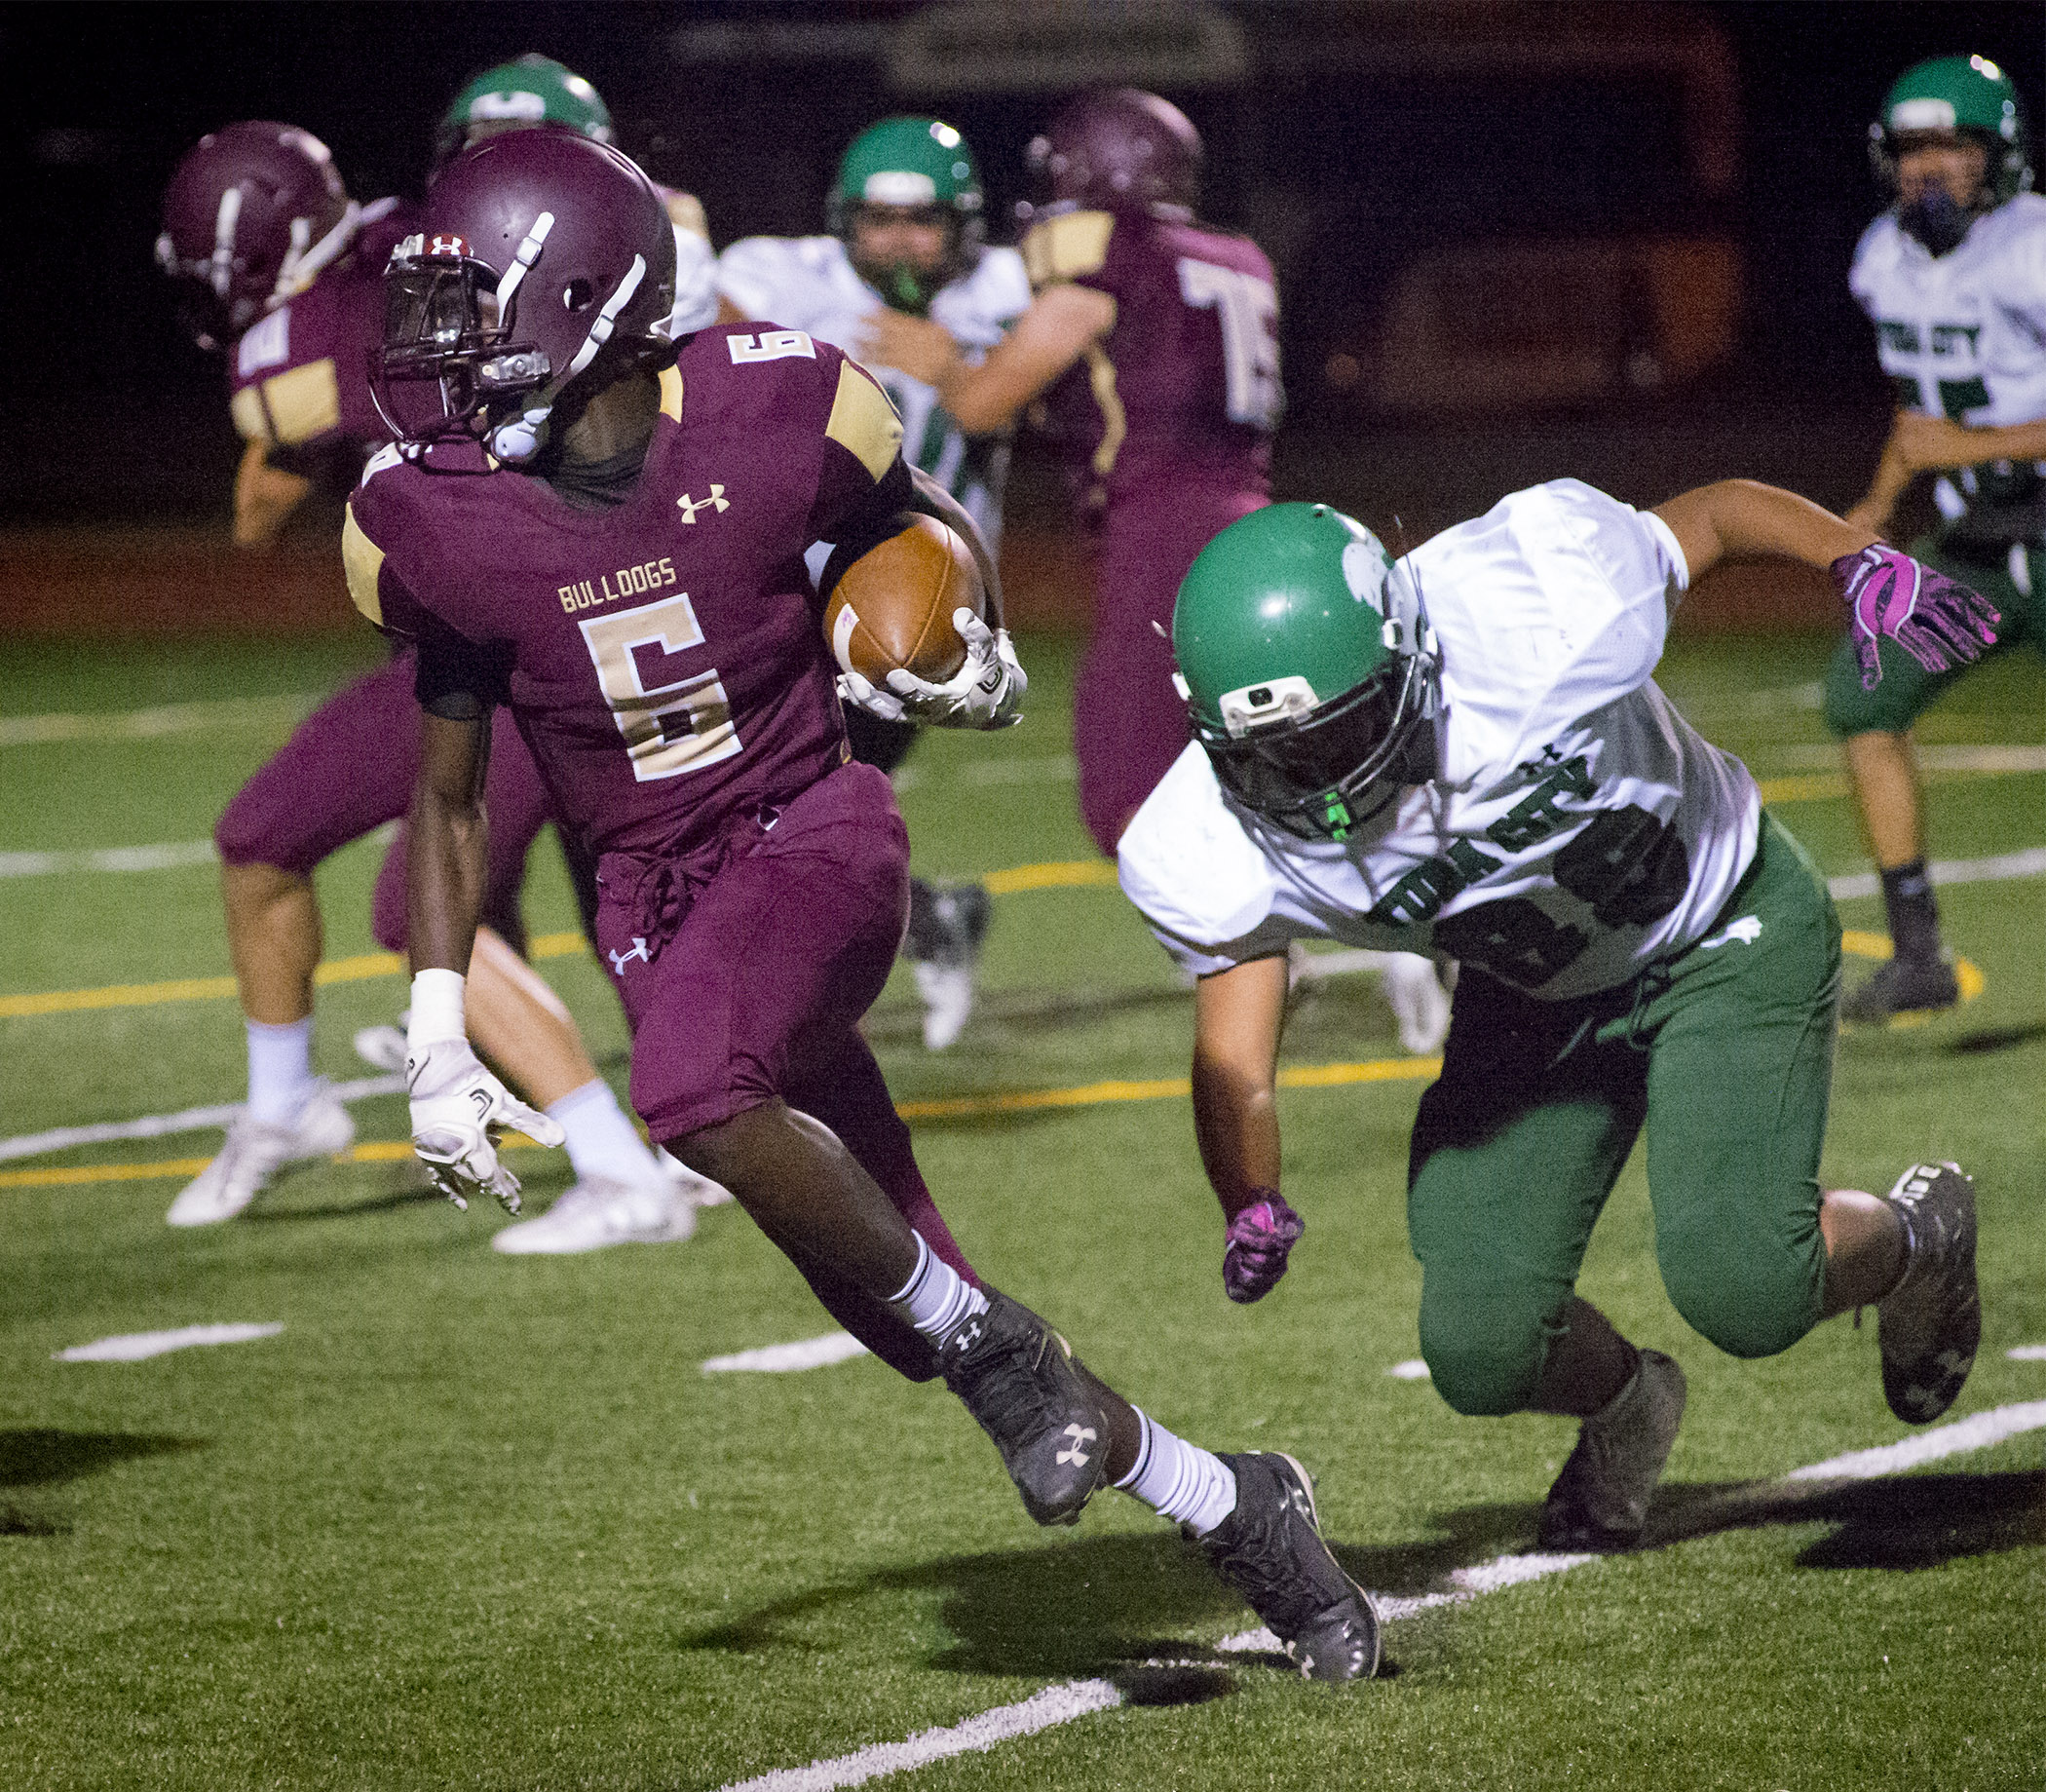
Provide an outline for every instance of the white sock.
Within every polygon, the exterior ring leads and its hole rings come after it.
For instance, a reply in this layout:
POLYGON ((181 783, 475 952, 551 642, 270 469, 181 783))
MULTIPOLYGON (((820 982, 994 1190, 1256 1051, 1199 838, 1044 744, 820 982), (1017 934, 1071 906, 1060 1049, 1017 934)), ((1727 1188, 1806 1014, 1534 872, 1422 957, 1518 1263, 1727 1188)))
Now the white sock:
POLYGON ((923 1237, 917 1234, 918 1261, 904 1286, 889 1298, 889 1304, 922 1335, 940 1343, 966 1318, 989 1310, 986 1295, 961 1277, 951 1266, 935 1256, 923 1237))
POLYGON ((1134 1408, 1141 1428, 1137 1462, 1127 1476, 1114 1484, 1170 1519, 1184 1524, 1195 1537, 1207 1534, 1235 1508, 1237 1491, 1234 1473, 1214 1453, 1185 1440, 1154 1422, 1139 1408, 1134 1408))
POLYGON ((564 1128, 566 1149, 578 1180, 600 1179, 639 1186, 663 1180, 650 1149, 641 1140, 607 1084, 599 1077, 553 1102, 545 1111, 564 1128))
POLYGON ((284 1125, 293 1121, 304 1104, 314 1079, 310 1061, 313 1022, 310 1015, 298 1021, 280 1025, 246 1021, 248 1079, 248 1111, 254 1119, 272 1125, 284 1125))

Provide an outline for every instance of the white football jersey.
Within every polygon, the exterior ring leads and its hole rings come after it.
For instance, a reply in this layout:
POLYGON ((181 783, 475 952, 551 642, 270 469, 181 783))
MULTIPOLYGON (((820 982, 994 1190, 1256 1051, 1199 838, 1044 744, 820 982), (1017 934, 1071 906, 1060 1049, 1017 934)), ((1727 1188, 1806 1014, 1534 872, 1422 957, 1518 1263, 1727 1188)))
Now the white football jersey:
MULTIPOLYGON (((868 318, 883 306, 882 296, 855 272, 843 241, 833 235, 794 239, 756 237, 735 242, 718 258, 718 289, 747 317, 797 328, 853 354, 868 318)), ((904 459, 938 479, 967 509, 992 548, 999 546, 1002 487, 1007 471, 1007 434, 969 438, 938 403, 934 389, 893 368, 868 365, 902 414, 904 459)), ((977 362, 1027 308, 1033 294, 1020 253, 1010 248, 986 248, 972 271, 943 287, 932 300, 928 315, 954 337, 970 362, 977 362)))
MULTIPOLYGON (((1876 326, 1879 362, 1892 381, 1900 407, 1979 427, 2005 427, 2046 417, 2046 196, 2027 193, 1975 219, 1961 245, 1936 258, 1886 211, 1868 226, 1857 247, 1848 283, 1856 299, 1876 326)), ((1951 517, 1965 508, 1966 473, 1938 481, 1940 509, 1951 517)))
POLYGON ((1437 772, 1343 843, 1296 840, 1228 799, 1197 743, 1185 750, 1118 843, 1120 884, 1181 966, 1201 974, 1281 951, 1293 937, 1325 937, 1375 948, 1448 954, 1545 998, 1571 998, 1613 987, 1702 937, 1754 858, 1760 819, 1760 792, 1744 765, 1698 737, 1652 682, 1670 617, 1689 579, 1677 539, 1658 518, 1570 479, 1513 493, 1485 515, 1440 534, 1396 563, 1395 610, 1418 589, 1442 653, 1437 772))

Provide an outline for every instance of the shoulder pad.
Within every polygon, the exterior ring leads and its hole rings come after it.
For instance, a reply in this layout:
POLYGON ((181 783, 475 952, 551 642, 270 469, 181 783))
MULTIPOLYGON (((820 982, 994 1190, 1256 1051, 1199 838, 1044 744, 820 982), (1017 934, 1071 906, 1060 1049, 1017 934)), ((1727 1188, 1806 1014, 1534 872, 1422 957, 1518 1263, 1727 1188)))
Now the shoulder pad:
POLYGON ((1042 286, 1098 272, 1105 264, 1116 216, 1109 211, 1075 211, 1056 214, 1035 225, 1023 240, 1021 250, 1033 286, 1042 286))

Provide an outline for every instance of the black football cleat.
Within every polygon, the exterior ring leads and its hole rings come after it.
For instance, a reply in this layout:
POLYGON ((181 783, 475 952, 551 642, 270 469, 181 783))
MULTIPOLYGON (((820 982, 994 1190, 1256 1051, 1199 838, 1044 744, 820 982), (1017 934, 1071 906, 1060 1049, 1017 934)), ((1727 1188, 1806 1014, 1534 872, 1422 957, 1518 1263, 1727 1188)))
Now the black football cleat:
POLYGON ((968 1318, 946 1338, 938 1353, 944 1378, 997 1446, 1031 1517, 1042 1525, 1074 1524, 1095 1491, 1104 1484, 1109 1427, 1097 1398, 1077 1368, 1066 1341, 1044 1320, 1007 1296, 988 1288, 989 1311, 968 1318))
POLYGON ((1840 1018, 1856 1025, 1881 1025, 1899 1013, 1939 1011, 1954 1007, 1959 999, 1958 979, 1952 968, 1939 958, 1892 957, 1841 1001, 1840 1018))
POLYGON ((1914 1165, 1905 1171, 1887 1197, 1908 1227, 1906 1266, 1898 1286, 1876 1306, 1884 1393, 1892 1413, 1907 1423, 1923 1425, 1949 1410, 1969 1375, 1980 1343, 1981 1310, 1976 1269, 1977 1221, 1972 1179, 1951 1163, 1914 1165))
POLYGON ((1372 1677, 1380 1667, 1380 1620, 1370 1595, 1345 1573, 1321 1537, 1310 1478, 1299 1461, 1281 1452, 1252 1452, 1221 1457, 1236 1476, 1237 1498, 1234 1509, 1206 1535, 1194 1539, 1222 1580, 1242 1595, 1280 1642, 1306 1678, 1337 1683, 1372 1677))
POLYGON ((1609 1552, 1633 1547, 1645 1531, 1650 1500, 1678 1433, 1686 1398, 1686 1381, 1678 1363, 1657 1351, 1642 1350, 1638 1374, 1605 1410, 1582 1423, 1578 1440, 1546 1499, 1537 1536, 1544 1550, 1609 1552))

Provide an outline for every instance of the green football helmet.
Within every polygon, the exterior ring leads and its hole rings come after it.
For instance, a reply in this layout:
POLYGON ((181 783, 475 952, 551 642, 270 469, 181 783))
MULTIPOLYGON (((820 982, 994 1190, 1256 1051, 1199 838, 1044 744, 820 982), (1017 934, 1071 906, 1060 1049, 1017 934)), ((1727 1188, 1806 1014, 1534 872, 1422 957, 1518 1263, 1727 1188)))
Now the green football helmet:
POLYGON ((1885 191, 1894 194, 1898 186, 1895 138, 1917 132, 1950 131, 1982 137, 1989 152, 1983 210, 2001 205, 2034 183, 2027 130, 2013 82, 1994 61, 1980 56, 1955 56, 1924 61, 1911 67, 1892 85, 1869 133, 1870 155, 1877 179, 1885 191))
POLYGON ((546 125, 572 130, 605 144, 615 140, 612 117, 602 98, 587 81, 551 57, 530 53, 475 74, 454 96, 436 132, 435 169, 458 152, 474 131, 546 125))
POLYGON ((921 315, 938 290, 975 264, 985 241, 984 194, 975 157, 957 130, 934 117, 899 116, 882 120, 856 135, 842 157, 827 199, 827 225, 852 251, 856 211, 864 204, 902 208, 934 208, 948 214, 951 228, 947 251, 934 273, 898 262, 869 266, 854 253, 854 268, 896 309, 921 315))
POLYGON ((1434 771, 1440 655, 1411 570, 1396 571, 1382 543, 1361 522, 1326 505, 1285 502, 1253 512, 1223 530, 1198 554, 1178 590, 1171 637, 1194 731, 1225 789, 1246 808, 1299 838, 1340 841, 1434 771))

